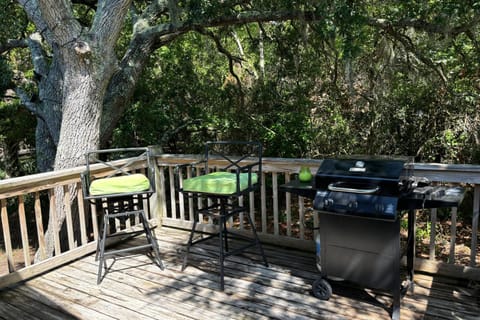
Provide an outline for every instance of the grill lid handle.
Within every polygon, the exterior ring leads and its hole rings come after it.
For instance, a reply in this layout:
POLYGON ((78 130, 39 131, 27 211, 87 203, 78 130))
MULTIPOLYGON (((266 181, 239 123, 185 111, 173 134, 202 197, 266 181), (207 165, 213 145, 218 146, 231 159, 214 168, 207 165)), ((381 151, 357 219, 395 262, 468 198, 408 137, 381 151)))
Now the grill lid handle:
POLYGON ((332 191, 343 192, 353 193, 360 194, 371 194, 376 193, 380 189, 378 185, 372 188, 359 188, 343 187, 339 185, 343 184, 345 183, 339 182, 333 182, 335 183, 330 183, 328 186, 328 190, 332 191))

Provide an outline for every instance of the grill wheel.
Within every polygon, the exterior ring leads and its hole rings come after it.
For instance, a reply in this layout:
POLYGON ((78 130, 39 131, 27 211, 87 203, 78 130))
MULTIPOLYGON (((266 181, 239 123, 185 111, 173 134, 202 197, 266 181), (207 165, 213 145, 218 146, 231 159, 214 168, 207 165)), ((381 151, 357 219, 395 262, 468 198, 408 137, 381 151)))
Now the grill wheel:
POLYGON ((315 297, 322 300, 329 300, 332 294, 332 288, 330 284, 324 278, 320 278, 320 279, 315 280, 312 285, 312 290, 315 297))

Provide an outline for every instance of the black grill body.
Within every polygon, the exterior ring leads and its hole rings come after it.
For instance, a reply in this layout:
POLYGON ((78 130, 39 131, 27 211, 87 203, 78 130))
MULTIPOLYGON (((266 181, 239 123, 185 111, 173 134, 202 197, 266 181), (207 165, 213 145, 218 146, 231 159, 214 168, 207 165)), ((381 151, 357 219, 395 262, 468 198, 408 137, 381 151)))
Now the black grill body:
POLYGON ((313 208, 319 212, 320 234, 320 252, 316 253, 321 263, 321 272, 324 277, 334 277, 354 282, 362 286, 391 292, 394 300, 392 315, 399 313, 400 293, 400 221, 397 211, 400 196, 406 192, 403 181, 408 181, 408 172, 405 165, 406 161, 398 159, 354 158, 350 159, 324 159, 317 171, 314 182, 316 191, 313 208))

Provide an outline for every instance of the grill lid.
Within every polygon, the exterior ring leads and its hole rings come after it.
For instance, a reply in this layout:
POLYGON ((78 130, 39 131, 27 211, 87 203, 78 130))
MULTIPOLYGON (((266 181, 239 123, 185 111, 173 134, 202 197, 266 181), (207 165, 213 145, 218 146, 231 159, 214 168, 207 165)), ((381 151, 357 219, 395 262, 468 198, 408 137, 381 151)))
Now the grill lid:
POLYGON ((370 157, 360 156, 353 158, 347 158, 327 159, 323 160, 315 176, 315 188, 319 190, 325 190, 365 194, 377 194, 398 196, 400 189, 399 185, 401 181, 407 179, 405 176, 411 176, 408 166, 408 158, 404 157, 370 157))

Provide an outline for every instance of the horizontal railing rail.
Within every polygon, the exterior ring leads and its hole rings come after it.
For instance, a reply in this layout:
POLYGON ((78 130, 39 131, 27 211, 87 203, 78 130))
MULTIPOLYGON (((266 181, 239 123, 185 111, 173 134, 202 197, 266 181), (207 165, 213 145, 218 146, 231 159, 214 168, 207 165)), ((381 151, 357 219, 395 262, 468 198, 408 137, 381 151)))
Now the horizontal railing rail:
MULTIPOLYGON (((80 174, 85 167, 76 168, 9 179, 0 181, 1 236, 0 241, 0 288, 36 275, 95 251, 97 236, 96 213, 84 207, 80 183, 80 174), (66 212, 65 224, 54 231, 55 249, 52 257, 47 257, 45 251, 46 245, 45 234, 49 219, 55 219, 58 213, 53 209, 58 201, 55 194, 61 194, 66 212), (61 193, 54 192, 58 188, 63 189, 61 193), (35 253, 37 258, 33 259, 35 253)), ((312 203, 307 199, 279 191, 279 186, 293 179, 301 166, 308 166, 314 174, 322 160, 264 158, 261 178, 262 186, 260 191, 243 199, 254 221, 262 241, 295 248, 314 251, 313 230, 317 222, 315 213, 310 208, 312 203)), ((432 272, 444 272, 450 275, 457 275, 474 280, 480 280, 480 268, 478 258, 478 223, 480 199, 480 166, 465 165, 415 164, 415 174, 440 183, 460 184, 470 189, 473 196, 464 201, 471 201, 471 222, 468 246, 461 245, 463 249, 468 248, 470 253, 463 264, 454 263, 459 241, 457 235, 457 211, 454 207, 450 213, 450 254, 447 262, 440 262, 435 251, 437 238, 436 231, 439 222, 435 210, 431 210, 428 223, 430 232, 429 256, 427 260, 418 259, 417 268, 432 272)), ((156 186, 157 192, 150 202, 151 208, 150 224, 190 229, 193 221, 193 200, 185 197, 175 189, 175 167, 180 164, 190 163, 200 160, 198 155, 157 154, 156 159, 157 165, 156 186)), ((146 163, 136 163, 131 166, 132 171, 145 169, 146 163)), ((199 224, 201 228, 209 229, 213 227, 209 222, 199 224)), ((97 171, 93 168, 97 175, 107 175, 107 171, 97 171)), ((234 226, 241 230, 245 227, 241 222, 234 226)))

